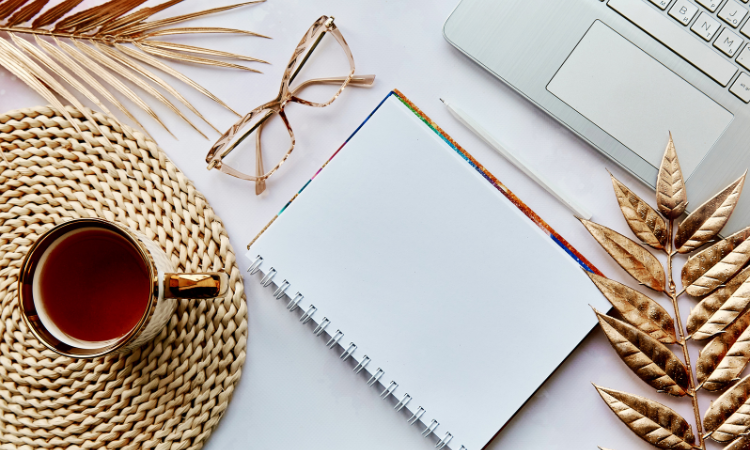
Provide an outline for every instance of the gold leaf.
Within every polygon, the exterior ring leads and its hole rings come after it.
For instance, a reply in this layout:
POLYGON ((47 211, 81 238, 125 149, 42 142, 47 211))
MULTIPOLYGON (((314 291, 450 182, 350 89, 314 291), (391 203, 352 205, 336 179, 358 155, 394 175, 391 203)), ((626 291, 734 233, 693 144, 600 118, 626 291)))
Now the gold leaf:
MULTIPOLYGON (((0 64, 24 82, 53 106, 61 113, 76 130, 77 132, 85 137, 78 124, 54 94, 17 59, 13 53, 7 51, 6 46, 1 44, 6 41, 0 37, 0 64)), ((0 153, 7 164, 7 160, 3 151, 0 153)))
POLYGON ((664 405, 643 397, 594 385, 604 401, 623 423, 642 439, 659 448, 678 450, 692 450, 695 438, 690 426, 685 419, 673 410, 664 405))
POLYGON ((176 106, 157 90, 140 78, 138 74, 131 71, 119 63, 97 51, 93 48, 75 40, 74 44, 87 55, 99 63, 104 65, 133 83, 168 107, 186 122, 194 129, 204 137, 206 137, 176 106))
POLYGON ((56 25, 55 30, 74 30, 78 33, 84 33, 97 27, 105 21, 114 19, 145 2, 145 0, 111 0, 107 2, 82 11, 66 18, 61 21, 56 25))
POLYGON ((750 437, 746 436, 738 438, 729 445, 723 449, 725 450, 750 450, 750 437))
POLYGON ((81 103, 51 75, 27 56, 4 39, 0 39, 0 45, 5 47, 6 51, 11 54, 28 70, 40 81, 50 87, 61 96, 70 102, 74 106, 91 122, 93 126, 107 144, 112 146, 105 134, 101 129, 99 125, 91 114, 90 110, 81 103))
POLYGON ((667 344, 674 344, 676 340, 675 328, 673 319, 663 307, 653 300, 641 293, 615 281, 592 273, 586 272, 597 287, 624 319, 629 323, 658 341, 667 344))
POLYGON ((75 29, 77 33, 86 33, 97 28, 106 22, 110 22, 146 2, 148 0, 112 0, 107 4, 101 5, 101 9, 88 20, 77 25, 75 29), (112 6, 107 8, 108 4, 112 4, 112 6))
POLYGON ((672 137, 670 132, 668 143, 659 169, 656 188, 657 206, 664 216, 672 220, 678 218, 684 211, 687 204, 687 198, 684 180, 672 137))
POLYGON ((750 359, 750 331, 748 327, 750 323, 750 314, 745 313, 726 328, 724 332, 716 336, 701 352, 696 365, 697 380, 705 390, 714 391, 727 387, 731 382, 739 376, 750 359))
POLYGON ((666 224, 659 214, 655 210, 613 176, 610 174, 616 196, 621 210, 626 220, 628 225, 635 235, 645 244, 657 249, 662 249, 666 246, 668 237, 666 224))
POLYGON ((675 244, 678 253, 687 253, 701 246, 720 232, 730 217, 739 199, 745 179, 746 173, 739 178, 714 197, 708 200, 689 215, 679 226, 675 238, 675 244))
POLYGON ((19 8, 29 1, 27 0, 7 0, 0 4, 0 21, 6 18, 19 8))
POLYGON ((750 235, 750 227, 747 227, 697 253, 689 258, 683 267, 681 280, 683 287, 687 287, 713 267, 720 261, 728 255, 739 245, 747 239, 750 235))
MULTIPOLYGON (((178 100, 197 116, 207 123, 212 128, 218 133, 221 132, 212 124, 186 99, 175 89, 161 78, 157 76, 147 69, 124 55, 102 44, 95 42, 93 43, 98 49, 112 58, 125 65, 134 71, 148 78, 178 100)), ((204 135, 200 130, 196 130, 201 134, 204 135)))
POLYGON ((150 55, 119 44, 115 44, 115 48, 123 53, 140 60, 145 63, 150 65, 174 77, 187 84, 217 103, 221 105, 238 116, 241 114, 238 113, 217 97, 205 88, 195 82, 191 79, 179 72, 173 69, 150 55))
POLYGON ((83 65, 93 73, 105 81, 146 112, 171 134, 174 136, 156 114, 151 107, 146 104, 141 98, 110 73, 94 61, 71 46, 55 39, 57 45, 78 62, 83 65))
POLYGON ((657 291, 664 291, 665 285, 665 274, 663 268, 657 259, 648 251, 635 242, 608 228, 584 219, 580 220, 592 235, 617 263, 639 282, 657 291))
POLYGON ((171 0, 155 6, 142 8, 126 16, 124 16, 102 26, 99 31, 99 34, 105 33, 112 35, 120 35, 122 28, 134 26, 156 13, 162 11, 182 2, 183 0, 171 0))
POLYGON ((642 331, 624 322, 602 314, 594 309, 601 326, 610 343, 620 357, 631 370, 649 385, 662 392, 675 396, 686 396, 689 383, 689 376, 684 365, 666 346, 642 331))
POLYGON ((706 431, 710 433, 710 438, 718 442, 726 442, 734 439, 747 432, 750 425, 750 376, 747 376, 734 386, 721 395, 717 400, 712 403, 710 407, 706 412, 703 423, 706 431))
POLYGON ((46 26, 55 22, 81 3, 84 0, 64 0, 64 1, 50 9, 36 19, 32 24, 32 28, 40 28, 46 26))
POLYGON ((750 276, 750 267, 747 267, 734 277, 723 287, 719 288, 696 305, 689 315, 687 323, 687 333, 692 339, 699 340, 708 338, 717 332, 721 330, 720 325, 709 326, 705 330, 699 331, 727 301, 750 276))
MULTIPOLYGON (((11 34, 11 36, 15 43, 24 50, 50 69, 66 82, 89 99, 95 104, 101 108, 103 112, 111 116, 112 115, 108 108, 102 104, 100 100, 83 85, 79 81, 47 55, 27 41, 11 34)), ((113 117, 113 121, 119 125, 122 125, 113 117)))
MULTIPOLYGON (((142 125, 119 100, 118 100, 91 75, 66 54, 51 44, 36 36, 36 40, 38 45, 54 58, 74 73, 107 100, 119 109, 129 118, 142 129, 145 129, 142 125)), ((143 132, 151 138, 147 131, 143 132)), ((105 112, 107 111, 102 107, 105 112)))
POLYGON ((726 301, 722 303, 716 312, 710 316, 706 322, 697 330, 693 336, 696 340, 712 336, 723 330, 739 317, 750 303, 750 279, 745 279, 726 301))
MULTIPOLYGON (((26 73, 16 75, 37 92, 56 92, 71 103, 80 102, 79 96, 92 100, 104 111, 100 104, 92 99, 95 92, 122 111, 139 125, 132 115, 111 93, 118 91, 143 109, 163 126, 162 122, 150 106, 114 76, 122 74, 138 85, 158 101, 162 103, 201 133, 160 91, 148 83, 153 82, 181 102, 202 119, 207 120, 177 90, 160 78, 125 56, 121 50, 114 53, 103 51, 125 43, 141 46, 138 59, 144 61, 143 55, 151 58, 150 65, 161 64, 158 68, 177 77, 213 100, 230 109, 225 103, 193 81, 146 54, 143 32, 147 31, 153 36, 189 34, 233 33, 267 37, 254 32, 218 27, 189 27, 161 29, 169 25, 263 1, 259 0, 180 15, 150 22, 146 22, 152 15, 178 4, 183 0, 169 0, 153 7, 138 8, 147 0, 110 0, 77 12, 72 12, 83 0, 63 0, 43 12, 48 0, 0 0, 0 22, 9 19, 0 26, 0 30, 12 34, 30 34, 37 38, 42 36, 54 39, 57 46, 72 58, 62 62, 59 52, 54 53, 37 41, 36 46, 43 47, 46 52, 33 55, 34 61, 41 61, 46 67, 42 69, 18 60, 13 69, 26 73), (46 87, 47 79, 37 78, 54 75, 51 63, 67 66, 66 81, 73 89, 69 92, 62 92, 55 86, 46 87), (97 44, 96 56, 85 49, 82 54, 61 45, 60 39, 79 45, 85 40, 97 44), (72 59, 83 72, 78 72, 69 67, 72 59), (106 81, 107 87, 97 81, 91 82, 96 77, 106 81), (30 27, 22 25, 33 20, 30 27)), ((261 60, 232 53, 195 46, 155 41, 160 48, 147 48, 153 55, 182 62, 238 69, 254 72, 258 70, 232 63, 189 54, 196 53, 221 58, 256 61, 261 60)), ((32 47, 25 46, 21 54, 33 52, 32 47)), ((14 40, 13 45, 22 45, 14 40)), ((44 93, 46 99, 50 94, 44 93)))
POLYGON ((140 43, 165 50, 184 52, 236 59, 255 62, 259 62, 268 64, 268 62, 263 60, 234 53, 226 52, 205 48, 182 44, 153 40, 144 40, 140 43))
POLYGON ((204 10, 197 12, 155 21, 142 23, 131 27, 126 27, 119 30, 119 34, 124 35, 131 35, 154 29, 159 28, 204 16, 221 12, 227 11, 248 5, 265 2, 265 0, 256 0, 242 3, 204 10))
POLYGON ((109 1, 86 9, 65 18, 56 24, 54 31, 60 31, 72 28, 84 22, 91 20, 98 15, 99 12, 104 8, 109 7, 114 0, 109 1))
POLYGON ((153 55, 175 60, 180 62, 193 63, 197 64, 222 67, 238 69, 252 72, 263 73, 255 69, 240 65, 217 60, 190 55, 158 48, 137 41, 133 43, 140 49, 153 55))
POLYGON ((707 271, 704 275, 699 278, 692 284, 686 288, 688 294, 694 296, 702 296, 707 295, 737 273, 750 259, 750 240, 746 240, 739 245, 728 255, 707 271))
POLYGON ((189 34, 207 34, 211 33, 234 34, 241 34, 271 39, 271 37, 250 31, 219 27, 181 27, 155 31, 142 36, 146 38, 172 35, 189 34))
POLYGON ((21 9, 17 11, 9 18, 5 26, 9 27, 13 27, 17 25, 25 22, 29 20, 37 14, 47 4, 49 0, 34 0, 33 2, 21 9))

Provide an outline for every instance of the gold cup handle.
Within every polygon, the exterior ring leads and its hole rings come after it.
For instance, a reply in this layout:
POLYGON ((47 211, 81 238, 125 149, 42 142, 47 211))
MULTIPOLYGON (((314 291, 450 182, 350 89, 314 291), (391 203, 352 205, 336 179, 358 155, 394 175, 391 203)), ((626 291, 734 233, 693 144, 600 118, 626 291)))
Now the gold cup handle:
POLYGON ((228 288, 228 274, 223 273, 207 273, 187 274, 169 273, 165 274, 165 283, 164 298, 190 299, 211 299, 223 297, 226 293, 228 288))

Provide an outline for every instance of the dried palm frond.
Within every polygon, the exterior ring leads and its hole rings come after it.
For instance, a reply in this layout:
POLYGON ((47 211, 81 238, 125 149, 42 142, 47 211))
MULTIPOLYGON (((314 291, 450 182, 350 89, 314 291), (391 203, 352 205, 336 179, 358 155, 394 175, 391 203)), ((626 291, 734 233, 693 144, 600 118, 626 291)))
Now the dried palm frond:
POLYGON ((268 37, 251 31, 217 27, 166 27, 192 19, 266 1, 257 0, 156 20, 147 20, 155 14, 183 1, 170 0, 152 7, 138 8, 147 0, 112 0, 78 12, 71 13, 83 0, 65 0, 43 12, 49 0, 5 0, 0 3, 0 32, 5 32, 7 36, 0 35, 0 65, 11 72, 63 113, 74 127, 78 125, 62 106, 61 98, 85 112, 79 99, 86 98, 111 115, 103 101, 108 102, 128 117, 140 128, 144 128, 133 115, 112 93, 119 92, 168 130, 149 104, 138 93, 125 84, 126 80, 171 110, 205 137, 203 133, 166 96, 171 96, 212 128, 218 131, 201 113, 170 84, 145 65, 176 78, 234 113, 239 114, 202 86, 157 58, 163 58, 185 63, 231 68, 261 73, 253 68, 229 62, 223 59, 267 63, 259 59, 223 51, 154 39, 172 35, 221 33, 268 37), (21 35, 33 35, 34 39, 26 39, 21 35))

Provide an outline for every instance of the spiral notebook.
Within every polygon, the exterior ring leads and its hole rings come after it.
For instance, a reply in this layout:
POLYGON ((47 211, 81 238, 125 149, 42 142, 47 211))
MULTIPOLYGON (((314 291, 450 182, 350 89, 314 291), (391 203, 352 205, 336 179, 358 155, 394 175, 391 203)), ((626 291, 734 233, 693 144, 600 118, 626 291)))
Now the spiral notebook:
POLYGON ((476 450, 484 447, 588 333, 597 321, 588 304, 606 309, 606 302, 584 272, 597 270, 398 91, 393 91, 249 246, 250 270, 311 329, 311 336, 341 355, 343 367, 373 386, 373 393, 391 402, 407 423, 441 448, 476 450))

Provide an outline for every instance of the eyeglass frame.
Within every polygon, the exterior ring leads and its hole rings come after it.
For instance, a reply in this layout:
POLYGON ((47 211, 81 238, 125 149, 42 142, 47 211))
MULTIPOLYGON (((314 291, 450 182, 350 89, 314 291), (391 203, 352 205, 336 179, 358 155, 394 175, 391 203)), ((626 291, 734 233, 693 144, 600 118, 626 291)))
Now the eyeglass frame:
POLYGON ((340 31, 334 22, 334 17, 323 16, 317 19, 307 31, 295 50, 284 72, 279 93, 276 98, 250 111, 224 133, 211 148, 206 156, 207 170, 216 168, 222 172, 240 179, 256 182, 256 194, 260 194, 265 188, 265 181, 282 166, 294 150, 296 142, 293 131, 284 110, 289 101, 315 107, 325 107, 333 103, 348 85, 359 86, 372 86, 375 75, 354 76, 355 68, 353 56, 349 47, 340 31), (345 77, 323 78, 307 80, 291 90, 290 85, 308 60, 326 33, 331 33, 346 54, 350 67, 350 73, 345 77), (265 122, 275 114, 279 114, 291 139, 291 145, 279 163, 270 170, 264 173, 261 146, 261 132, 265 122), (257 172, 255 176, 245 174, 223 163, 223 159, 251 134, 256 130, 256 164, 257 172), (308 86, 316 84, 340 84, 341 88, 327 102, 317 103, 300 98, 295 95, 308 86), (266 110, 263 117, 239 138, 232 142, 245 125, 266 110), (294 71, 297 62, 304 53, 303 59, 294 71))

